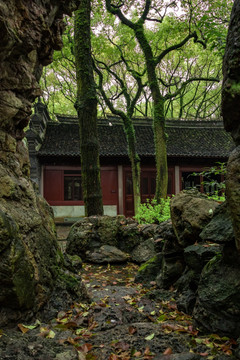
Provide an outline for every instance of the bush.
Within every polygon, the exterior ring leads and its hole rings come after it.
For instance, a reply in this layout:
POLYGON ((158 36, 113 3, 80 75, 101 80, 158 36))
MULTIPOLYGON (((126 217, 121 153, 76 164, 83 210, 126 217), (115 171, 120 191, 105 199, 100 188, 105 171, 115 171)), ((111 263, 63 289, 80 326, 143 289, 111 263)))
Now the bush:
POLYGON ((154 223, 158 224, 169 219, 170 217, 170 199, 169 197, 166 199, 162 199, 160 203, 158 205, 155 199, 151 200, 147 200, 147 202, 140 205, 138 210, 138 214, 134 217, 136 221, 140 224, 150 223, 154 223))

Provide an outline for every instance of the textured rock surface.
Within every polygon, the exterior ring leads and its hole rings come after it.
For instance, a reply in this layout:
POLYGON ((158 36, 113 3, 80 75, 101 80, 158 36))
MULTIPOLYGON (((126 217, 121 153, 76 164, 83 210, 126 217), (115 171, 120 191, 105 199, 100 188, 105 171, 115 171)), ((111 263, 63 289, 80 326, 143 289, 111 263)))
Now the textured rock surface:
POLYGON ((134 249, 131 255, 132 260, 135 262, 140 264, 145 262, 149 260, 155 256, 156 255, 155 246, 155 242, 153 238, 149 238, 151 239, 148 239, 143 242, 134 249))
POLYGON ((211 241, 217 243, 223 244, 227 242, 232 242, 234 239, 234 235, 232 222, 229 210, 226 202, 224 202, 217 207, 213 214, 213 216, 210 222, 205 226, 203 230, 200 234, 200 238, 204 241, 211 241))
POLYGON ((43 198, 36 194, 29 178, 29 160, 27 148, 23 140, 24 134, 23 129, 28 125, 32 102, 40 93, 38 82, 43 66, 51 62, 53 49, 61 49, 61 34, 63 27, 62 17, 64 13, 70 13, 74 6, 73 1, 62 1, 48 0, 44 1, 10 0, 8 2, 0 0, 0 25, 1 33, 0 56, 0 240, 0 285, 1 289, 0 302, 0 324, 6 323, 10 319, 14 321, 26 312, 30 317, 32 313, 38 311, 50 297, 56 283, 61 284, 67 289, 71 288, 73 296, 82 294, 80 290, 72 289, 67 273, 64 280, 59 278, 59 270, 64 262, 57 246, 55 229, 51 210, 43 198))
POLYGON ((217 254, 221 252, 222 248, 216 244, 217 245, 207 245, 203 244, 203 245, 196 244, 194 245, 188 246, 188 247, 184 249, 184 258, 186 265, 197 273, 201 273, 202 270, 205 265, 217 254))
POLYGON ((172 224, 179 243, 181 246, 185 247, 201 240, 199 235, 203 228, 211 220, 213 213, 215 209, 219 204, 214 200, 210 200, 204 195, 196 191, 192 190, 184 190, 172 199, 170 204, 171 208, 171 214, 172 224))
POLYGON ((240 107, 240 64, 239 60, 240 56, 240 36, 239 32, 240 16, 240 5, 239 1, 235 0, 233 5, 227 40, 223 66, 223 77, 224 75, 222 94, 222 111, 225 130, 230 132, 237 147, 230 156, 227 168, 226 191, 227 195, 227 199, 233 222, 236 244, 239 252, 240 250, 240 217, 239 213, 240 203, 240 185, 239 181, 240 175, 240 107))
POLYGON ((92 252, 88 251, 86 253, 86 257, 88 261, 95 263, 122 263, 126 262, 129 258, 129 255, 123 252, 114 246, 108 245, 104 245, 92 252))
MULTIPOLYGON (((155 248, 160 248, 161 239, 159 237, 165 228, 157 225, 140 225, 133 220, 120 215, 115 217, 105 216, 92 216, 87 218, 83 218, 73 225, 67 239, 67 243, 66 252, 72 255, 77 254, 84 260, 97 262, 97 258, 101 264, 103 256, 99 257, 102 253, 102 247, 106 245, 114 247, 130 255, 130 257, 122 256, 122 262, 125 257, 125 260, 130 259, 139 263, 146 261, 155 255, 157 252, 155 248)), ((112 257, 110 262, 114 262, 112 257)))
POLYGON ((161 253, 158 253, 158 254, 140 266, 136 275, 135 280, 136 282, 143 283, 149 286, 151 281, 155 281, 156 278, 160 271, 162 264, 162 259, 163 257, 161 253))
POLYGON ((227 168, 226 191, 228 202, 228 207, 230 211, 233 224, 235 239, 237 248, 240 253, 240 195, 240 181, 239 183, 240 175, 240 146, 238 146, 231 154, 229 158, 227 168))
POLYGON ((198 296, 194 311, 194 317, 199 327, 205 331, 227 335, 235 337, 239 337, 240 327, 240 285, 239 281, 240 273, 239 266, 225 264, 220 257, 209 262, 205 267, 201 275, 201 279, 198 288, 198 296))

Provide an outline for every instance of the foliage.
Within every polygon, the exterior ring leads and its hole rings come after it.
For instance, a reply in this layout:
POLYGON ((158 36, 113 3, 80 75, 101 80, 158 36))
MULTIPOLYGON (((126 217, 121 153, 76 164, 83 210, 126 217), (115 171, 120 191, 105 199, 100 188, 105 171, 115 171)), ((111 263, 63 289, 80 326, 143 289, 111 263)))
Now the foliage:
POLYGON ((225 178, 223 181, 219 180, 219 175, 225 177, 226 173, 226 163, 218 162, 217 161, 216 165, 206 169, 201 172, 197 173, 195 172, 191 175, 196 176, 202 176, 203 180, 201 184, 203 185, 204 191, 209 197, 209 198, 220 201, 224 201, 225 199, 225 178))
POLYGON ((138 213, 135 217, 135 218, 140 224, 147 223, 156 223, 158 224, 169 219, 170 217, 170 199, 169 197, 166 199, 161 199, 160 203, 156 203, 158 202, 154 199, 150 201, 149 199, 146 201, 148 202, 140 204, 138 211, 138 213))
MULTIPOLYGON (((193 0, 173 2, 169 4, 159 1, 152 1, 150 15, 147 19, 144 31, 147 39, 151 45, 154 57, 183 39, 189 33, 197 29, 198 36, 207 43, 207 49, 203 50, 199 44, 189 40, 181 49, 168 53, 157 67, 157 73, 160 85, 161 95, 168 95, 165 103, 165 117, 170 118, 207 118, 220 116, 220 94, 221 82, 217 83, 210 81, 197 81, 197 78, 217 78, 221 81, 221 69, 222 55, 225 44, 228 23, 232 4, 232 0, 212 1, 208 0, 200 1, 193 0), (186 84, 186 79, 196 79, 186 84)), ((133 76, 133 71, 141 75, 143 86, 147 80, 143 56, 132 30, 123 25, 107 12, 102 2, 92 1, 92 48, 95 59, 104 63, 121 78, 132 99, 136 93, 136 81, 133 76)), ((44 99, 50 110, 51 115, 61 113, 72 115, 76 114, 74 107, 76 88, 73 29, 73 18, 66 18, 66 29, 63 35, 63 50, 54 52, 53 64, 44 69, 41 85, 44 95, 44 99)), ((103 82, 107 96, 112 99, 117 107, 123 109, 126 104, 120 85, 112 75, 105 72, 103 82)), ((144 86, 140 97, 136 104, 134 111, 135 116, 152 116, 152 101, 149 89, 144 86)), ((121 3, 125 12, 132 21, 136 21, 143 10, 145 1, 135 2, 128 0, 121 3)), ((98 109, 100 116, 108 109, 99 92, 99 101, 100 105, 98 109)))

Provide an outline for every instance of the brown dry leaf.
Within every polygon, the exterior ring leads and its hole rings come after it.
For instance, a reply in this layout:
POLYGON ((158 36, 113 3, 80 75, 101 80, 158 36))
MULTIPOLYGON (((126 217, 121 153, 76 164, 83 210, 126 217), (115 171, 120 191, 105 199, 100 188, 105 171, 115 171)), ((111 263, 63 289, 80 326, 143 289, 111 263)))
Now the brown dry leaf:
POLYGON ((23 326, 25 325, 21 324, 18 324, 18 327, 24 335, 26 333, 30 330, 27 328, 23 326))
POLYGON ((92 344, 86 343, 87 344, 83 344, 82 346, 77 347, 77 350, 86 354, 87 353, 92 349, 92 344))
POLYGON ((133 356, 136 357, 137 357, 141 356, 141 352, 140 351, 136 351, 133 356))
POLYGON ((115 354, 111 354, 108 360, 119 360, 118 356, 115 354))
POLYGON ((171 348, 167 348, 163 353, 163 355, 168 355, 172 354, 172 349, 171 348))
POLYGON ((133 326, 130 326, 128 330, 130 335, 132 335, 137 332, 137 328, 133 326))

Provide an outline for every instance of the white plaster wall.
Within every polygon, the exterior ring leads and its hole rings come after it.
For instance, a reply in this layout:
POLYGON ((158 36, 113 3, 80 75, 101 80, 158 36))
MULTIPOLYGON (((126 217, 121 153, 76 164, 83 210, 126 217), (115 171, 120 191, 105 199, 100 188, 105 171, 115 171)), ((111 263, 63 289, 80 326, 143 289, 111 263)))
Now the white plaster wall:
MULTIPOLYGON (((71 218, 80 217, 84 216, 84 206, 52 206, 55 218, 66 218, 70 217, 71 218)), ((117 205, 104 205, 104 215, 115 216, 117 215, 117 205)))

